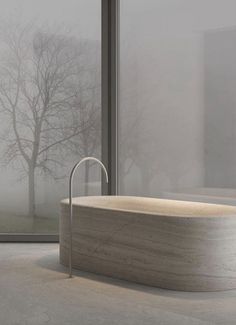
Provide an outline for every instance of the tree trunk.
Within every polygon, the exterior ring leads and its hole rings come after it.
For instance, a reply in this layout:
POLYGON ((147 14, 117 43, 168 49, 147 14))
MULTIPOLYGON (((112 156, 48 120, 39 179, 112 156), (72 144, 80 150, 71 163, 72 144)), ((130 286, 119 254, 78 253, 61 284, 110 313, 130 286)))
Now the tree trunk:
POLYGON ((123 168, 124 167, 120 165, 119 168, 120 166, 119 178, 119 182, 118 187, 119 185, 119 191, 121 194, 122 195, 126 194, 125 189, 125 180, 126 176, 125 172, 123 168))
POLYGON ((28 215, 31 217, 35 217, 35 181, 35 169, 34 167, 30 167, 29 169, 28 176, 28 215))
POLYGON ((144 166, 142 166, 141 175, 141 185, 142 195, 148 196, 149 198, 150 194, 150 183, 151 179, 150 177, 150 173, 148 169, 148 167, 144 166))
POLYGON ((89 195, 88 194, 88 190, 89 174, 89 167, 90 169, 89 163, 87 160, 85 163, 85 175, 84 179, 85 185, 85 196, 89 195))

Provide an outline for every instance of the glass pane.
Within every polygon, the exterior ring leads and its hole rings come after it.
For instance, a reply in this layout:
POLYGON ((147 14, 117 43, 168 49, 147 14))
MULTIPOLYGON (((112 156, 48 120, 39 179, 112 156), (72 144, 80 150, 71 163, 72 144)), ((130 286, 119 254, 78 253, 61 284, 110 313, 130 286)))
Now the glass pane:
POLYGON ((120 63, 119 149, 119 194, 160 197, 228 204, 236 204, 236 134, 235 130, 236 116, 236 2, 231 0, 147 0, 121 0, 120 63))
MULTIPOLYGON (((0 233, 58 233, 59 201, 68 196, 68 179, 71 168, 82 157, 90 155, 100 158, 101 144, 101 105, 100 94, 101 84, 100 80, 101 38, 101 0, 10 0, 0 0, 1 11, 0 16, 0 180, 0 233)), ((100 192, 100 171, 92 166, 85 165, 76 180, 80 195, 100 192)))

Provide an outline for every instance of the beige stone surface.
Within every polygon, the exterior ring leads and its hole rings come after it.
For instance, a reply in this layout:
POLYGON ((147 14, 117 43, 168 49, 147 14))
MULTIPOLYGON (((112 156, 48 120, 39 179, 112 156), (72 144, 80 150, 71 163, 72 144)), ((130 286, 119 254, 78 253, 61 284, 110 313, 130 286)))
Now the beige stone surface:
MULTIPOLYGON (((186 291, 212 291, 236 288, 236 207, 193 202, 189 202, 133 197, 104 197, 90 197, 74 198, 73 203, 73 266, 78 269, 158 287, 186 291)), ((60 237, 60 262, 66 266, 68 262, 69 212, 68 200, 63 200, 61 204, 60 237)))

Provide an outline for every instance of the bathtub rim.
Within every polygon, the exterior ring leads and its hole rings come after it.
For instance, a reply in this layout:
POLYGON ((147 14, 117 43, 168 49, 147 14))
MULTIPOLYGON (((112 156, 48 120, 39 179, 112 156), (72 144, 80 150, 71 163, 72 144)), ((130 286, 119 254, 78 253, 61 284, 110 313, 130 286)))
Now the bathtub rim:
MULTIPOLYGON (((192 201, 182 200, 178 200, 162 198, 150 197, 146 197, 119 195, 118 196, 114 195, 105 196, 89 196, 73 197, 72 201, 73 209, 84 208, 91 209, 95 209, 109 211, 115 211, 127 213, 132 213, 140 215, 148 215, 160 217, 178 218, 183 219, 183 218, 190 219, 215 219, 236 218, 236 208, 235 206, 219 204, 192 201), (170 203, 179 205, 183 204, 186 205, 186 209, 195 206, 199 208, 204 207, 212 208, 216 209, 222 209, 223 211, 217 214, 217 210, 214 213, 210 214, 206 212, 203 214, 195 214, 173 213, 169 213, 161 211, 146 211, 145 209, 141 210, 135 209, 106 206, 100 206, 95 204, 91 204, 91 200, 104 200, 108 198, 110 200, 116 198, 125 198, 133 200, 138 200, 149 201, 151 204, 150 200, 161 201, 167 201, 170 203)), ((69 199, 68 198, 60 200, 60 205, 69 209, 69 199)))

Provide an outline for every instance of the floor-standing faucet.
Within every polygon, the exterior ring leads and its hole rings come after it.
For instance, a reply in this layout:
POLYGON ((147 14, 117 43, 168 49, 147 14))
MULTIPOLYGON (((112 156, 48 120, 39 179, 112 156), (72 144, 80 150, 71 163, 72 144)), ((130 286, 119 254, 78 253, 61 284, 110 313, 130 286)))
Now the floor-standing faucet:
POLYGON ((97 162, 100 165, 104 172, 106 177, 106 181, 108 184, 108 175, 107 170, 103 163, 98 159, 93 157, 86 157, 82 159, 77 163, 75 164, 70 174, 69 183, 69 197, 70 217, 70 235, 69 242, 70 240, 69 251, 69 277, 72 278, 72 238, 73 218, 73 208, 72 204, 73 188, 73 179, 75 172, 80 165, 84 162, 90 160, 97 162))

